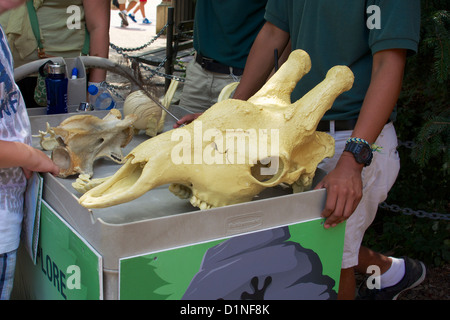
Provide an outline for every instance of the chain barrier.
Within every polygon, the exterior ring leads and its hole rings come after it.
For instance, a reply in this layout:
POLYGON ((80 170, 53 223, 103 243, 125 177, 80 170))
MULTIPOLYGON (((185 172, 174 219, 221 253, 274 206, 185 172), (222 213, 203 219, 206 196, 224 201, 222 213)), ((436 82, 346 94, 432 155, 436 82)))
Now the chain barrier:
MULTIPOLYGON (((381 203, 378 207, 396 213, 401 213, 405 215, 414 215, 420 218, 425 218, 423 217, 429 218, 435 220, 443 220, 450 221, 450 214, 434 213, 429 213, 423 210, 414 210, 410 208, 402 208, 395 204, 390 205, 385 202, 381 203)), ((411 149, 416 145, 413 141, 405 141, 405 142, 398 140, 398 147, 403 147, 411 149)))
POLYGON ((425 218, 423 217, 429 218, 435 220, 444 220, 449 221, 450 219, 450 215, 448 214, 434 213, 429 213, 425 211, 421 210, 414 210, 410 208, 402 208, 399 206, 394 204, 390 205, 385 202, 381 203, 378 207, 393 212, 397 213, 401 213, 405 215, 414 215, 420 218, 425 218))
POLYGON ((172 80, 183 82, 186 80, 181 77, 173 75, 166 74, 159 71, 165 64, 167 60, 167 57, 164 58, 158 66, 154 69, 150 68, 151 67, 145 65, 141 62, 137 61, 137 59, 127 54, 126 52, 130 52, 142 50, 156 41, 164 32, 167 29, 168 25, 167 23, 155 36, 155 37, 145 44, 141 46, 133 48, 128 48, 120 47, 111 43, 110 42, 110 47, 127 60, 133 61, 137 62, 138 66, 151 74, 151 75, 144 77, 148 80, 154 77, 154 76, 158 76, 172 80))
POLYGON ((143 49, 152 44, 164 33, 168 26, 168 24, 166 24, 155 36, 155 37, 145 44, 139 47, 131 48, 120 47, 110 43, 110 47, 120 54, 121 54, 124 52, 129 52, 138 51, 143 49))
POLYGON ((104 83, 106 84, 107 89, 111 92, 118 98, 123 101, 126 99, 116 90, 126 90, 130 89, 130 86, 119 86, 113 85, 105 81, 104 83))

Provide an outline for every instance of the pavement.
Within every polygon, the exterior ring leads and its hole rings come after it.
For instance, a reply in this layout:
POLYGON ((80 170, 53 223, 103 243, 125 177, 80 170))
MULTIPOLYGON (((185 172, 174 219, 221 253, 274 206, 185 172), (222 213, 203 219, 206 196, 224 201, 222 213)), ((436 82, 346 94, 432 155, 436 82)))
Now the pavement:
MULTIPOLYGON (((159 0, 148 0, 146 6, 145 5, 146 16, 152 23, 148 25, 142 23, 143 18, 139 10, 135 15, 138 23, 133 22, 129 17, 128 19, 129 25, 126 27, 121 27, 121 19, 119 16, 119 10, 115 9, 111 9, 110 30, 110 42, 118 46, 128 48, 133 48, 141 46, 147 43, 156 36, 156 6, 162 2, 159 0)), ((150 46, 146 48, 147 50, 166 46, 165 45, 165 37, 161 37, 150 46)), ((114 57, 116 52, 110 51, 110 52, 114 57)))
MULTIPOLYGON (((151 22, 151 24, 143 24, 142 22, 143 18, 139 10, 135 15, 137 23, 128 18, 129 25, 126 27, 121 27, 121 19, 119 16, 119 9, 111 8, 110 28, 110 43, 122 48, 134 48, 141 47, 156 37, 156 6, 161 3, 161 0, 149 0, 145 6, 146 16, 151 22)), ((150 45, 143 49, 129 52, 126 54, 134 55, 166 46, 166 39, 164 35, 157 39, 150 45)), ((127 81, 121 77, 109 72, 107 73, 107 81, 117 85, 126 83, 127 81)), ((110 47, 109 54, 109 59, 116 62, 120 62, 124 63, 123 57, 115 50, 110 47)), ((165 81, 161 77, 160 81, 165 81)))

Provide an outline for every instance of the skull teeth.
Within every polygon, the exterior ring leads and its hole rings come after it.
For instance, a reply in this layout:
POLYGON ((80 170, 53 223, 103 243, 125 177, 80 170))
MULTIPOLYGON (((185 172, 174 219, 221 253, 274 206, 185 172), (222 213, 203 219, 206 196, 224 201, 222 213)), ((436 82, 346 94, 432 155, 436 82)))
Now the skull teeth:
POLYGON ((174 194, 180 198, 183 199, 187 199, 191 197, 192 193, 191 189, 188 187, 184 185, 176 183, 174 183, 169 186, 169 190, 174 194))
POLYGON ((196 196, 192 194, 192 189, 187 186, 186 186, 182 184, 174 183, 169 186, 169 190, 174 194, 180 198, 183 199, 189 199, 190 197, 190 203, 194 206, 199 208, 202 210, 204 210, 212 208, 213 206, 205 201, 200 199, 196 196))
POLYGON ((193 195, 190 200, 191 204, 196 207, 201 208, 199 209, 204 210, 211 209, 213 206, 193 195))

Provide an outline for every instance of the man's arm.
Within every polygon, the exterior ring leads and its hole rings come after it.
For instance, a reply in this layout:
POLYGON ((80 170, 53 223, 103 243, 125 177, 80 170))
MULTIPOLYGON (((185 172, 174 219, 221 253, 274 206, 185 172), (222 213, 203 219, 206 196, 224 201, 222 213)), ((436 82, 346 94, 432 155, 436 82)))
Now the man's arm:
MULTIPOLYGON (((287 46, 290 38, 288 33, 278 28, 274 25, 272 23, 266 22, 256 38, 248 56, 245 68, 240 82, 233 95, 233 99, 247 100, 262 87, 274 68, 275 61, 274 58, 274 50, 278 48, 278 52, 282 53, 280 59, 283 59, 283 53, 286 53, 290 46, 287 46)), ((180 119, 174 126, 174 128, 178 128, 183 124, 189 123, 199 117, 201 113, 187 115, 180 119)))
MULTIPOLYGON (((96 1, 84 0, 83 5, 85 13, 86 25, 90 35, 90 51, 88 55, 108 58, 109 53, 109 35, 110 13, 110 1, 106 0, 96 1)), ((90 75, 89 81, 94 82, 100 82, 105 80, 106 76, 106 70, 100 69, 92 69, 90 75)))
MULTIPOLYGON (((362 138, 370 143, 374 143, 382 130, 393 110, 398 99, 401 89, 406 59, 406 50, 399 49, 380 51, 374 55, 371 82, 369 87, 356 125, 352 133, 352 137, 362 138)), ((363 168, 363 164, 358 164, 351 153, 344 151, 336 166, 315 188, 327 188, 327 198, 325 208, 322 214, 326 218, 325 225, 326 228, 332 227, 348 219, 355 210, 361 199, 362 195, 362 187, 361 172, 363 168)))
POLYGON ((264 84, 274 67, 274 50, 277 49, 279 53, 282 53, 286 47, 290 39, 289 33, 286 32, 280 29, 270 22, 266 22, 260 31, 254 42, 249 54, 243 74, 240 83, 233 96, 234 99, 247 100, 257 92, 264 84))

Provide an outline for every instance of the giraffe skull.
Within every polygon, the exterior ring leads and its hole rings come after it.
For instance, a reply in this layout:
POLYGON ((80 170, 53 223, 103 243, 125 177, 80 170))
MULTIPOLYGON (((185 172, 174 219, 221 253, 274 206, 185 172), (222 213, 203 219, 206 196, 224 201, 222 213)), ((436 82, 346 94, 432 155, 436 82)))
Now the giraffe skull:
POLYGON ((306 187, 311 184, 317 165, 326 157, 331 157, 334 153, 334 139, 326 133, 316 131, 317 124, 339 95, 352 87, 354 78, 350 68, 343 66, 337 66, 330 69, 325 79, 297 102, 291 104, 290 95, 299 80, 310 70, 311 64, 308 54, 300 49, 292 52, 288 60, 268 82, 252 97, 247 101, 229 99, 218 102, 187 126, 166 132, 142 143, 129 153, 124 161, 124 165, 112 176, 103 183, 84 194, 79 200, 82 205, 88 208, 97 208, 108 207, 136 199, 155 187, 170 183, 170 190, 178 196, 190 199, 193 205, 205 209, 249 201, 264 189, 283 183, 288 184, 296 183, 306 187), (236 143, 227 143, 235 138, 236 143))

